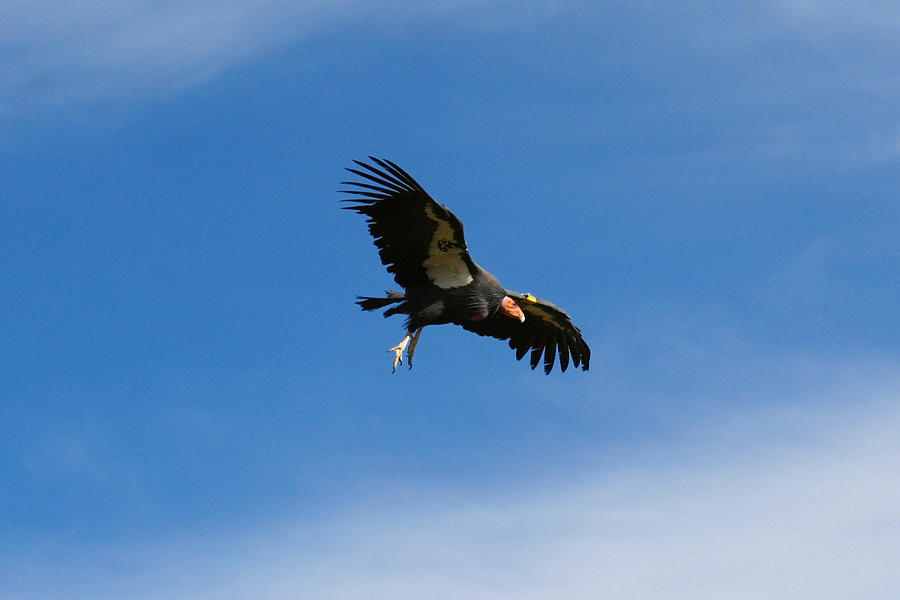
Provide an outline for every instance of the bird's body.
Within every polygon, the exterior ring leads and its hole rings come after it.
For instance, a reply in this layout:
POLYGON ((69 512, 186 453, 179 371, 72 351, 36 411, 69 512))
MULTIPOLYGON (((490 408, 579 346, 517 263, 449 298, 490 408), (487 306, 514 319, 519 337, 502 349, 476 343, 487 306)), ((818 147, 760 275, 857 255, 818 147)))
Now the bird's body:
POLYGON ((550 373, 558 350, 561 371, 566 371, 570 356, 574 365, 588 370, 590 351, 579 331, 564 312, 548 302, 504 288, 492 274, 477 265, 470 256, 464 239, 462 223, 452 212, 432 199, 411 176, 391 162, 370 157, 381 169, 356 161, 366 171, 347 169, 367 181, 344 182, 359 189, 345 191, 359 196, 349 201, 359 203, 348 208, 368 216, 369 229, 382 260, 404 292, 389 291, 384 298, 361 297, 358 303, 365 311, 394 305, 385 312, 386 317, 395 314, 407 314, 406 336, 394 349, 394 369, 402 360, 402 354, 409 344, 409 366, 423 326, 453 323, 480 335, 508 339, 519 359, 531 350, 531 366, 535 369, 543 353, 545 373, 550 373))
MULTIPOLYGON (((428 325, 445 324, 450 323, 461 324, 468 321, 478 321, 493 315, 499 310, 505 291, 494 276, 479 267, 471 282, 462 286, 447 288, 441 288, 432 284, 410 287, 402 296, 402 304, 389 310, 391 314, 409 314, 407 329, 415 329, 428 325)), ((393 299, 400 300, 401 296, 397 291, 393 299)))

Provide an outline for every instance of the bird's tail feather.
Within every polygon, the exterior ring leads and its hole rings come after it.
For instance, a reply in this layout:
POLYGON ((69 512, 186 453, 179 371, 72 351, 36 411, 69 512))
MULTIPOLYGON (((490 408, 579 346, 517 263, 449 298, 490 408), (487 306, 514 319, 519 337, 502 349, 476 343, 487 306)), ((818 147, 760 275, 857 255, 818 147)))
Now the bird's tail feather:
POLYGON ((393 291, 386 291, 387 297, 381 298, 357 296, 358 300, 356 303, 365 311, 375 310, 391 304, 404 301, 406 299, 404 293, 393 291))

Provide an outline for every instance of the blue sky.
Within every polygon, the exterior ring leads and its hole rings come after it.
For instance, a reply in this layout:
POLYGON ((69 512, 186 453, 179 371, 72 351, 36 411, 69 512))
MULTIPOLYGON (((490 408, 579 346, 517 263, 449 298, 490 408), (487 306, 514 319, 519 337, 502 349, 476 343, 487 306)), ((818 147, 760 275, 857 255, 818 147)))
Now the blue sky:
POLYGON ((893 598, 900 581, 891 557, 900 553, 900 243, 900 9, 882 2, 769 1, 738 8, 709 3, 438 2, 417 9, 398 2, 60 2, 0 2, 0 177, 5 185, 0 210, 0 563, 0 598, 697 598, 893 598), (590 373, 531 373, 504 344, 449 327, 425 329, 413 369, 391 374, 388 348, 403 336, 402 321, 359 311, 352 299, 392 287, 359 216, 337 209, 343 168, 371 153, 398 162, 463 220, 472 255, 507 286, 550 299, 572 313, 593 349, 590 373))

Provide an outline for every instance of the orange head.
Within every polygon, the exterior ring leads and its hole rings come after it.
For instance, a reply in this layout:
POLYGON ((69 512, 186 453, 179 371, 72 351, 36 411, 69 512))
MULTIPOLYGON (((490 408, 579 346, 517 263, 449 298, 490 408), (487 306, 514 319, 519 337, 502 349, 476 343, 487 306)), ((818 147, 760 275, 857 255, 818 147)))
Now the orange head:
POLYGON ((525 316, 523 311, 513 299, 505 295, 501 302, 501 310, 507 315, 517 319, 521 322, 525 322, 525 316))

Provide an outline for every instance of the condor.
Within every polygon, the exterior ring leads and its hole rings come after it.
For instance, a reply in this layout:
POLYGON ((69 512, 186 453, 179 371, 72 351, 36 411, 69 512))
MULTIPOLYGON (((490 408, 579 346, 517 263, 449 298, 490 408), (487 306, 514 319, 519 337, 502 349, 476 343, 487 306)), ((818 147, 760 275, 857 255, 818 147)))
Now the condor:
POLYGON ((406 172, 391 161, 369 157, 374 165, 354 161, 360 168, 346 169, 362 180, 342 182, 354 188, 340 191, 356 196, 343 201, 355 203, 344 208, 366 215, 369 229, 382 262, 405 292, 388 291, 385 298, 358 296, 357 304, 367 311, 393 305, 384 313, 385 317, 397 314, 407 315, 406 334, 398 344, 387 351, 393 352, 393 370, 402 363, 405 350, 410 368, 417 343, 424 326, 452 323, 477 334, 508 341, 518 360, 530 352, 530 365, 533 370, 542 362, 545 373, 550 373, 558 356, 560 370, 564 372, 571 363, 585 371, 589 369, 590 349, 568 314, 551 303, 531 295, 504 288, 493 275, 477 265, 469 255, 461 222, 449 209, 438 203, 406 172))

